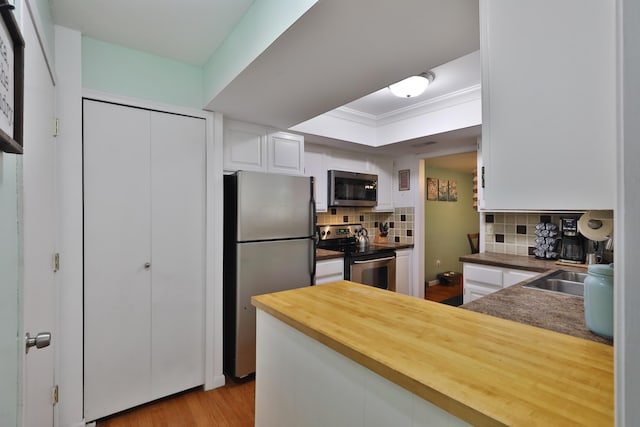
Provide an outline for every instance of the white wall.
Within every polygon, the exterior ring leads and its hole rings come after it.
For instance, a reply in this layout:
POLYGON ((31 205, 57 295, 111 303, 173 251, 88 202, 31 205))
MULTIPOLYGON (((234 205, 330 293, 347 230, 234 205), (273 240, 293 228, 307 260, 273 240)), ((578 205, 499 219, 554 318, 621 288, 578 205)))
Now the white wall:
POLYGON ((424 204, 421 200, 421 195, 424 194, 424 168, 421 160, 413 156, 407 156, 394 159, 393 202, 395 207, 414 207, 414 238, 413 259, 411 277, 411 281, 413 288, 411 291, 413 296, 424 298, 424 265, 420 260, 424 260, 424 204), (406 191, 399 191, 398 180, 398 170, 410 170, 410 190, 406 191))
POLYGON ((82 182, 82 123, 81 98, 82 94, 81 81, 81 33, 57 26, 55 30, 56 70, 58 76, 57 101, 56 109, 60 124, 59 135, 56 139, 57 149, 57 174, 59 203, 58 226, 58 245, 61 258, 61 267, 58 273, 59 293, 59 325, 57 373, 58 383, 63 397, 58 406, 58 426, 83 425, 83 325, 82 321, 83 299, 83 255, 82 250, 83 228, 82 209, 83 205, 82 182))
POLYGON ((18 202, 22 177, 20 165, 22 161, 19 155, 0 152, 0 361, 0 379, 0 426, 16 426, 19 414, 18 405, 21 389, 19 385, 20 371, 21 341, 17 339, 21 326, 19 322, 21 310, 19 310, 19 293, 21 286, 21 280, 19 260, 21 249, 19 229, 18 202))

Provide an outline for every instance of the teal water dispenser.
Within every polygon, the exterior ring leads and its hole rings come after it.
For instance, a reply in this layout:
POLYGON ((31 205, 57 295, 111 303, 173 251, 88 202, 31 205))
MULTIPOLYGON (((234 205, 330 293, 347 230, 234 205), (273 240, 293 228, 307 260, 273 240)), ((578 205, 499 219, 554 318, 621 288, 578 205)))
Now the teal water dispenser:
POLYGON ((584 283, 584 297, 585 319, 587 327, 593 332, 598 335, 609 338, 613 338, 613 277, 614 271, 613 264, 594 264, 588 266, 588 275, 584 283))

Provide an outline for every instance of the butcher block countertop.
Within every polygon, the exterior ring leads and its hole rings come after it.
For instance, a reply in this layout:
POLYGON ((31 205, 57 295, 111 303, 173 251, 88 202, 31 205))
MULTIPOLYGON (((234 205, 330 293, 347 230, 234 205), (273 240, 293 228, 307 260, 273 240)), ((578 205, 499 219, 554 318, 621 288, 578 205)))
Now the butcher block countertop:
POLYGON ((614 423, 613 347, 532 326, 399 294, 347 281, 252 297, 252 302, 258 308, 365 367, 473 425, 548 426, 581 425, 608 426, 614 423))

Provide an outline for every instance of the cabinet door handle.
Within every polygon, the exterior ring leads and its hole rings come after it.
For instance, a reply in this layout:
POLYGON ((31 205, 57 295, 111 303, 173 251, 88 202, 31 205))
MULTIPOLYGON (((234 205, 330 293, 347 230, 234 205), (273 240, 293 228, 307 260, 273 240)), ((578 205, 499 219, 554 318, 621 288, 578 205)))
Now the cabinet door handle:
POLYGON ((149 262, 147 262, 144 264, 144 268, 146 269, 150 269, 151 265, 149 262))

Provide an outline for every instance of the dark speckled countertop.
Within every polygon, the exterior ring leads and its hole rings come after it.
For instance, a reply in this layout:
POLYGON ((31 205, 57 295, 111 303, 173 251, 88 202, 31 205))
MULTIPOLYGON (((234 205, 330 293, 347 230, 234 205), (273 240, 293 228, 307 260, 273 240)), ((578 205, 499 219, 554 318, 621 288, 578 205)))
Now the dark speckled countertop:
MULTIPOLYGON (((316 251, 316 260, 318 261, 337 258, 344 258, 344 253, 336 251, 317 248, 316 251)), ((415 246, 412 244, 398 243, 371 243, 372 246, 390 248, 396 249, 396 250, 408 248, 412 248, 415 246)))
POLYGON ((539 275, 461 306, 461 308, 527 324, 589 340, 612 345, 614 340, 601 337, 589 331, 584 321, 584 299, 579 297, 542 291, 523 287, 523 285, 560 269, 587 272, 584 268, 561 266, 552 261, 538 260, 532 257, 487 253, 459 257, 461 262, 489 265, 506 268, 514 268, 532 271, 541 273, 539 275))

